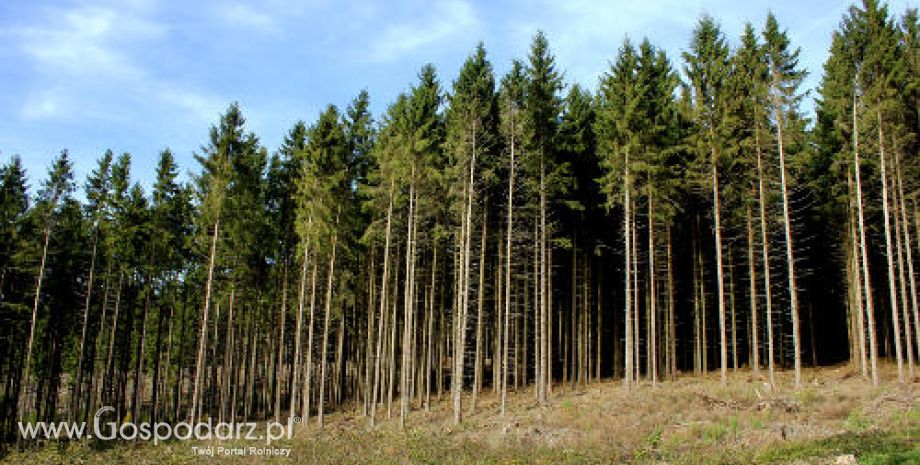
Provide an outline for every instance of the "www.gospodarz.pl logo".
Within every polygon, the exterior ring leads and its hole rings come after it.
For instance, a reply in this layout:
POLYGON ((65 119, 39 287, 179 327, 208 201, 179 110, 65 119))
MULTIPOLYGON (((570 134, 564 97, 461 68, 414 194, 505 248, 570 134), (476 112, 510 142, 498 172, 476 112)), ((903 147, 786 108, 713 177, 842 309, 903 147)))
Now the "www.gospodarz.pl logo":
POLYGON ((194 423, 180 422, 174 425, 166 422, 147 422, 135 423, 130 421, 119 423, 115 421, 104 421, 102 416, 116 412, 113 407, 103 406, 95 413, 92 424, 92 431, 87 431, 87 422, 50 422, 18 423, 20 434, 25 439, 67 439, 74 440, 94 438, 105 441, 119 440, 130 441, 151 441, 155 444, 169 440, 210 440, 214 439, 222 441, 240 440, 263 441, 269 446, 274 440, 290 439, 293 435, 293 426, 300 421, 299 417, 291 416, 286 423, 270 421, 263 424, 252 422, 233 423, 223 422, 213 423, 210 418, 206 421, 194 423))

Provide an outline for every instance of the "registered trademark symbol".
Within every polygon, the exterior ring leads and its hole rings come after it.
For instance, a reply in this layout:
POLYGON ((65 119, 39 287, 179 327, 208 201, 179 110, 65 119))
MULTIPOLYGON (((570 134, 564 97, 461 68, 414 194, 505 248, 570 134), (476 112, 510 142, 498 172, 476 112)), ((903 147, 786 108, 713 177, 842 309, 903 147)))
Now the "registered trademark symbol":
POLYGON ((292 419, 294 423, 298 423, 302 422, 302 418, 299 416, 294 415, 292 419))

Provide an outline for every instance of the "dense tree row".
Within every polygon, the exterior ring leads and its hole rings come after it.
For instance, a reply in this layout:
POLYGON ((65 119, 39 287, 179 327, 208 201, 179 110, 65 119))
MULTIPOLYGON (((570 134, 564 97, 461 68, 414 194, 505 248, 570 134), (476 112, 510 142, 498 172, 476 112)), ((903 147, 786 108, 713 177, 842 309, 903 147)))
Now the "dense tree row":
POLYGON ((532 388, 535 400, 606 377, 656 384, 685 373, 748 369, 771 384, 779 367, 794 369, 795 386, 802 383, 801 366, 847 361, 878 384, 880 357, 896 361, 899 381, 913 379, 920 341, 917 277, 920 102, 920 31, 915 9, 897 18, 873 0, 866 0, 846 13, 835 35, 816 100, 815 121, 805 116, 799 50, 771 13, 760 30, 747 23, 742 36, 731 42, 712 17, 702 16, 678 65, 651 41, 623 42, 595 92, 564 83, 544 34, 535 35, 528 58, 497 79, 482 44, 472 52, 447 90, 430 64, 375 122, 364 91, 344 110, 329 105, 313 124, 297 123, 273 154, 247 128, 239 106, 229 106, 196 156, 200 169, 189 183, 181 182, 172 152, 161 153, 154 184, 147 191, 131 179, 131 155, 106 152, 79 189, 66 149, 54 160, 46 178, 32 189, 18 157, 2 167, 0 201, 0 415, 5 443, 15 439, 17 420, 87 419, 101 405, 112 405, 120 418, 241 420, 297 416, 323 423, 325 411, 359 409, 373 427, 384 412, 404 425, 411 413, 449 395, 455 423, 477 408, 477 398, 487 390, 498 396, 504 414, 508 391, 532 388))

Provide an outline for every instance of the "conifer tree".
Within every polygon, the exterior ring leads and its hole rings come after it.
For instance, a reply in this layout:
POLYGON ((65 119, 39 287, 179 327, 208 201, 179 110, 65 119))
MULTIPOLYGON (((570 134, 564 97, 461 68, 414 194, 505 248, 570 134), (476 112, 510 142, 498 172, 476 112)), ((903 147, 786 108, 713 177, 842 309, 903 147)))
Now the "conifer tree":
POLYGON ((795 256, 789 202, 789 188, 787 179, 786 144, 784 130, 789 131, 791 126, 790 119, 796 119, 797 105, 804 95, 799 93, 798 88, 807 74, 797 66, 800 49, 792 49, 787 33, 780 30, 775 16, 771 13, 768 17, 763 31, 765 52, 769 68, 770 86, 770 99, 772 104, 780 171, 780 178, 783 208, 783 222, 785 237, 788 286, 790 301, 793 336, 795 383, 797 387, 801 386, 801 346, 798 291, 796 285, 795 256))
POLYGON ((724 159, 724 153, 726 148, 724 112, 726 103, 726 85, 729 68, 729 50, 720 27, 711 16, 702 16, 694 31, 689 50, 682 55, 686 63, 684 71, 691 87, 694 105, 694 117, 699 130, 695 138, 695 146, 699 160, 706 160, 710 173, 708 184, 712 191, 713 225, 715 244, 719 325, 721 379, 724 384, 727 378, 728 358, 727 354, 725 285, 724 281, 722 231, 719 171, 724 159))
POLYGON ((524 116, 525 137, 528 154, 521 165, 532 185, 531 190, 538 198, 536 225, 537 234, 534 243, 538 259, 534 279, 538 281, 536 297, 536 347, 535 386, 537 399, 541 404, 545 403, 549 389, 550 344, 548 335, 549 301, 549 292, 552 270, 548 264, 552 233, 552 203, 559 192, 564 192, 568 185, 567 165, 557 160, 556 145, 559 119, 562 109, 562 100, 559 94, 563 87, 562 79, 556 68, 555 58, 550 51, 547 36, 540 30, 532 40, 526 70, 527 80, 524 116))

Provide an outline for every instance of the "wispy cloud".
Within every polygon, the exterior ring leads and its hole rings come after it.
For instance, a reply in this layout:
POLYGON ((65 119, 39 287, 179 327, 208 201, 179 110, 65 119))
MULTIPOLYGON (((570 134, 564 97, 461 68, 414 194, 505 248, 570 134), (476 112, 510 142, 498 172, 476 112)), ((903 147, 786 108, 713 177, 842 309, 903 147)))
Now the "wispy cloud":
POLYGON ((60 119, 83 119, 103 120, 130 117, 131 113, 124 108, 143 101, 156 103, 183 116, 201 117, 205 112, 220 108, 215 103, 218 99, 158 76, 156 69, 150 69, 150 60, 145 51, 153 49, 168 37, 168 27, 155 20, 153 4, 145 0, 135 0, 116 7, 100 2, 79 4, 70 8, 50 8, 42 11, 39 20, 27 27, 12 30, 12 37, 19 42, 20 49, 34 67, 33 81, 24 91, 18 116, 25 120, 60 119))
POLYGON ((249 5, 241 3, 235 3, 231 4, 218 6, 219 10, 219 16, 224 22, 233 27, 238 27, 266 34, 276 34, 280 32, 280 25, 273 15, 264 9, 257 9, 249 5))
POLYGON ((24 119, 31 120, 60 117, 64 115, 65 108, 69 107, 66 101, 66 97, 57 89, 53 88, 49 88, 33 93, 27 97, 21 109, 21 115, 24 119))
POLYGON ((430 6, 431 14, 418 16, 409 21, 399 22, 389 25, 380 36, 374 39, 374 46, 371 51, 371 58, 380 61, 389 61, 431 45, 437 44, 462 34, 467 34, 478 25, 478 20, 473 7, 467 0, 447 0, 436 2, 430 6))
POLYGON ((166 82, 160 82, 148 89, 150 94, 176 109, 189 120, 199 122, 208 121, 214 118, 228 104, 225 100, 214 95, 196 91, 166 82))
POLYGON ((161 36, 165 30, 159 24, 136 16, 119 12, 113 9, 94 6, 84 6, 61 13, 59 19, 49 11, 47 23, 18 31, 21 37, 23 51, 47 72, 63 72, 75 77, 89 77, 104 76, 110 79, 124 78, 135 79, 140 78, 140 70, 116 44, 161 36))

